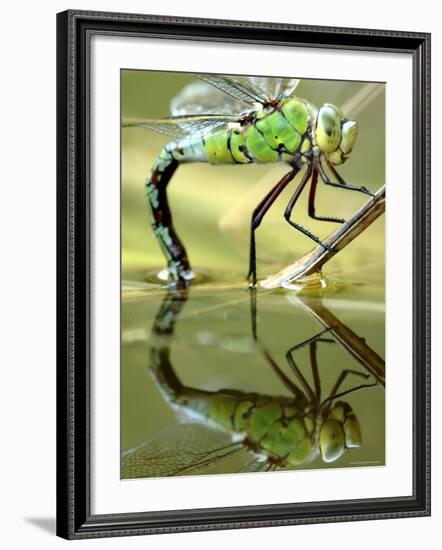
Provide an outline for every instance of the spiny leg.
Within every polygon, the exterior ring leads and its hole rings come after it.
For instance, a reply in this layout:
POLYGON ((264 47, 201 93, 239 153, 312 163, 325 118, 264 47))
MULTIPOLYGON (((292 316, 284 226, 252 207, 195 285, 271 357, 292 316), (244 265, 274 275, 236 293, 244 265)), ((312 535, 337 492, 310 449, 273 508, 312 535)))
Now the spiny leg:
POLYGON ((252 288, 250 294, 250 308, 251 320, 252 336, 254 341, 258 343, 257 330, 257 305, 256 292, 256 288, 252 288))
POLYGON ((252 289, 250 293, 250 301, 251 309, 250 307, 252 330, 252 336, 256 344, 258 349, 277 376, 288 390, 295 395, 302 397, 302 393, 299 389, 283 372, 269 352, 260 341, 257 334, 257 302, 256 289, 252 289))
POLYGON ((341 372, 332 389, 329 396, 321 404, 321 408, 328 403, 330 403, 337 399, 362 389, 377 386, 378 382, 376 381, 370 384, 362 384, 353 387, 347 390, 337 393, 340 387, 345 379, 350 373, 361 377, 365 379, 369 379, 370 375, 362 373, 361 372, 347 369, 341 372))
POLYGON ((320 337, 324 334, 332 330, 331 328, 326 328, 313 336, 300 343, 295 345, 290 348, 289 349, 287 353, 292 353, 297 350, 302 348, 309 344, 313 341, 318 341, 331 343, 335 343, 335 340, 330 338, 331 339, 322 338, 320 337))
POLYGON ((321 396, 321 383, 318 369, 317 354, 317 340, 313 340, 310 344, 309 348, 310 356, 310 363, 312 372, 316 398, 318 402, 320 402, 321 396))
POLYGON ((172 221, 172 217, 168 202, 166 189, 169 182, 179 164, 172 156, 166 146, 162 151, 154 166, 150 175, 146 182, 146 187, 149 201, 153 215, 154 223, 152 224, 154 232, 166 257, 168 263, 169 273, 178 286, 187 286, 189 281, 193 276, 184 246, 175 232, 172 221))
MULTIPOLYGON (((371 378, 369 374, 362 373, 354 370, 346 369, 341 372, 336 381, 330 393, 329 398, 336 398, 338 395, 338 390, 342 384, 349 374, 353 374, 362 378, 367 379, 371 378)), ((343 395, 342 392, 339 396, 343 395)))
POLYGON ((336 343, 334 339, 320 338, 324 334, 331 329, 325 329, 316 335, 288 349, 286 353, 286 359, 289 366, 293 373, 299 381, 312 401, 316 398, 319 400, 321 392, 320 380, 318 371, 316 342, 336 343), (309 345, 310 357, 310 364, 312 372, 315 389, 315 393, 303 375, 296 363, 293 356, 293 352, 306 346, 309 345))
POLYGON ((286 359, 291 370, 301 384, 310 401, 315 404, 316 398, 315 393, 300 370, 289 350, 286 354, 286 359))
POLYGON ((361 192, 362 193, 374 197, 375 195, 371 192, 364 186, 354 186, 347 183, 345 181, 339 174, 331 162, 326 158, 327 165, 331 171, 338 181, 333 183, 325 171, 320 160, 317 164, 320 176, 323 181, 327 185, 333 186, 338 188, 361 192))
MULTIPOLYGON (((261 345, 261 351, 264 357, 284 386, 294 395, 298 397, 302 397, 302 392, 290 379, 282 370, 267 350, 261 345)), ((315 396, 314 395, 309 385, 304 388, 308 387, 308 393, 310 398, 315 396)))
POLYGON ((271 190, 258 205, 255 209, 252 215, 251 224, 250 256, 248 278, 252 277, 252 287, 256 286, 257 279, 256 272, 256 255, 255 232, 260 225, 266 213, 279 195, 288 184, 296 175, 297 171, 294 169, 284 176, 271 190))
POLYGON ((294 207, 299 197, 305 186, 309 180, 312 174, 312 168, 313 167, 309 166, 304 175, 302 179, 290 200, 287 206, 285 211, 284 216, 287 222, 293 227, 320 245, 325 249, 333 253, 333 249, 329 246, 323 243, 318 237, 313 234, 307 229, 298 224, 291 219, 291 215, 294 207))
POLYGON ((316 220, 328 222, 343 223, 346 221, 340 218, 332 217, 317 216, 315 212, 316 212, 315 205, 315 198, 316 194, 318 177, 318 173, 317 169, 314 169, 309 193, 308 204, 308 212, 310 217, 316 220))

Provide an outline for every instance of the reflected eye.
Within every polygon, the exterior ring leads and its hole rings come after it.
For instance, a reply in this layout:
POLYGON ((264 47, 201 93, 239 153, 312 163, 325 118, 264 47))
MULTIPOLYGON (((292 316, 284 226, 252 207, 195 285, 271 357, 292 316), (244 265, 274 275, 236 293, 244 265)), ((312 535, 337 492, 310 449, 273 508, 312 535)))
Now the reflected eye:
POLYGON ((316 138, 317 144, 322 151, 326 153, 331 153, 337 149, 341 141, 341 118, 335 107, 331 105, 324 104, 319 111, 316 128, 316 138))
POLYGON ((329 419, 324 422, 321 428, 319 436, 319 445, 323 461, 328 463, 333 462, 340 458, 344 452, 345 448, 345 435, 341 424, 337 420, 329 419))
POLYGON ((345 440, 347 449, 348 448, 360 447, 362 439, 360 425, 355 415, 354 414, 350 414, 344 424, 345 440))
POLYGON ((358 132, 358 127, 356 122, 349 120, 344 123, 342 127, 342 140, 340 146, 341 149, 345 155, 348 155, 352 150, 356 140, 358 132))

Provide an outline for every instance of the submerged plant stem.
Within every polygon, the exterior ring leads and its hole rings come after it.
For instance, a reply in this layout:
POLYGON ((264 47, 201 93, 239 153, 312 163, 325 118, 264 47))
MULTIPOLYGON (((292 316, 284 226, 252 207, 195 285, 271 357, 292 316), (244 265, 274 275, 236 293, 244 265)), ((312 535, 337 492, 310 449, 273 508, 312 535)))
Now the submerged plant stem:
POLYGON ((277 273, 260 282, 260 286, 264 288, 271 289, 286 285, 305 277, 313 274, 319 272, 324 264, 349 244, 378 218, 382 214, 385 212, 385 185, 375 195, 373 198, 368 201, 350 218, 335 231, 322 241, 334 250, 330 251, 319 245, 300 259, 277 273))

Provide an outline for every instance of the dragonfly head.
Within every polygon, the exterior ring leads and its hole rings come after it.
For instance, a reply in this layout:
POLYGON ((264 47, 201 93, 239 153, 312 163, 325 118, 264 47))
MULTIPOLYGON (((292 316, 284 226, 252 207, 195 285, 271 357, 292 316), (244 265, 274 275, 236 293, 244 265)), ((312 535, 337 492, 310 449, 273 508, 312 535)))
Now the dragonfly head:
POLYGON ((330 410, 319 431, 319 446, 322 458, 325 462, 329 463, 334 462, 339 459, 347 448, 359 447, 361 444, 361 431, 359 422, 348 403, 341 401, 335 404, 330 410))
POLYGON ((346 119, 341 111, 336 107, 330 104, 325 104, 319 109, 316 121, 315 132, 316 143, 321 151, 326 154, 331 162, 336 165, 343 164, 350 155, 357 137, 358 127, 357 122, 346 119))

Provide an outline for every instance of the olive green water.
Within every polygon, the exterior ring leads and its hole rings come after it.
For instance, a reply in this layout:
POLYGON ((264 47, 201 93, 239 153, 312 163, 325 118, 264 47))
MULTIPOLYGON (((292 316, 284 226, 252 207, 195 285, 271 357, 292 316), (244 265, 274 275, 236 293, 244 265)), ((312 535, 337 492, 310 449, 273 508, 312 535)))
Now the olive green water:
MULTIPOLYGON (((289 392, 265 359, 252 337, 250 299, 246 281, 250 216, 256 205, 287 169, 283 165, 214 167, 202 164, 180 166, 169 186, 169 198, 176 228, 187 249, 192 265, 200 274, 174 324, 174 334, 168 341, 171 363, 176 374, 185 386, 214 392, 224 389, 289 396, 289 392)), ((121 382, 121 448, 123 452, 151 438, 162 429, 183 420, 178 411, 174 411, 160 393, 151 374, 151 350, 158 342, 151 329, 167 293, 165 286, 155 275, 166 265, 150 226, 151 220, 143 182, 167 138, 142 129, 127 129, 122 131, 122 327, 121 382)), ((341 326, 365 340, 367 345, 383 359, 384 355, 385 312, 384 303, 384 221, 383 216, 325 266, 326 288, 304 292, 304 298, 327 309, 341 326)), ((305 306, 302 295, 283 289, 274 291, 259 290, 257 294, 257 336, 286 375, 293 378, 286 361, 287 350, 320 332, 325 326, 305 306)), ((360 447, 347 450, 338 461, 326 464, 319 456, 301 468, 343 467, 385 464, 385 394, 382 384, 345 395, 361 426, 362 442, 360 447)), ((360 132, 352 157, 339 171, 350 184, 363 185, 374 191, 384 184, 384 97, 382 92, 375 100, 360 109, 357 116, 360 132)), ((264 278, 296 260, 312 248, 312 243, 286 223, 282 214, 297 181, 277 199, 257 234, 258 278, 264 278)), ((122 71, 122 117, 168 117, 169 101, 192 77, 180 74, 122 71)), ((337 342, 333 344, 318 344, 318 369, 323 399, 327 396, 343 369, 367 372, 347 347, 337 342)), ((295 93, 319 105, 326 102, 342 107, 361 90, 361 84, 325 81, 302 81, 295 93)), ((320 185, 317 196, 317 212, 321 215, 347 217, 366 200, 363 195, 320 185)), ((321 236, 327 235, 336 225, 312 221, 306 214, 306 197, 301 197, 294 213, 296 220, 321 236)), ((237 471, 252 456, 244 456, 223 460, 195 473, 220 473, 237 471)), ((296 360, 308 383, 313 385, 309 353, 306 347, 297 352, 296 360)), ((172 455, 179 452, 180 441, 172 438, 163 452, 172 455)), ((362 382, 353 374, 345 380, 341 389, 348 390, 362 382)))

